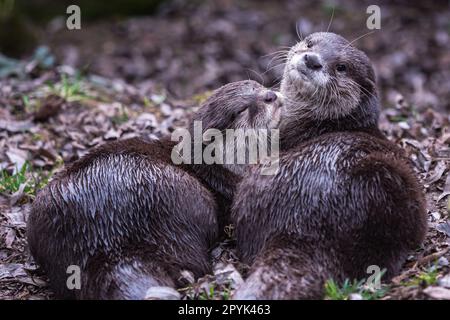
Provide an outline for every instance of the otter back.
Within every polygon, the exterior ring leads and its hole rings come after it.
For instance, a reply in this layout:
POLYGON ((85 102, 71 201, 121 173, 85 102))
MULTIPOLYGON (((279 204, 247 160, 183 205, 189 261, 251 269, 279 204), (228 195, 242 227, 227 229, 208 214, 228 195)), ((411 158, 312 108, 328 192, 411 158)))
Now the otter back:
POLYGON ((364 133, 350 133, 342 132, 323 135, 302 144, 281 156, 279 172, 274 176, 263 176, 253 172, 239 184, 233 210, 233 219, 236 225, 238 252, 245 262, 252 264, 256 260, 246 285, 242 288, 248 296, 250 283, 256 278, 260 288, 272 288, 257 294, 261 298, 320 298, 325 280, 330 277, 338 281, 367 278, 367 266, 375 265, 386 269, 385 280, 397 274, 409 251, 418 247, 425 236, 427 225, 423 194, 416 178, 401 150, 392 143, 364 133), (265 277, 256 277, 264 270, 265 277), (311 296, 305 296, 305 292, 311 292, 311 296), (290 258, 296 255, 297 259, 290 258))
POLYGON ((60 173, 46 188, 39 193, 33 205, 28 226, 28 237, 31 253, 47 273, 57 294, 63 297, 92 298, 143 298, 150 284, 173 285, 182 269, 191 270, 197 277, 209 271, 208 250, 217 236, 216 205, 212 195, 195 179, 184 171, 168 164, 164 145, 157 142, 148 143, 138 139, 132 139, 110 143, 98 148, 60 173), (71 264, 81 267, 81 290, 68 291, 66 285, 66 270, 71 264))

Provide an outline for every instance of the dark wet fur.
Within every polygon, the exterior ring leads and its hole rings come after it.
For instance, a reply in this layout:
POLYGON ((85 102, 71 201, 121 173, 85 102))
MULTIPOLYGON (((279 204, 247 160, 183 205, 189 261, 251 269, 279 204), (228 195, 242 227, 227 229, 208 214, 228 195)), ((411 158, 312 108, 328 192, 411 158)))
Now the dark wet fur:
POLYGON ((59 174, 36 198, 28 223, 28 239, 31 252, 39 265, 46 271, 58 296, 66 298, 143 298, 150 285, 173 285, 181 269, 189 269, 197 277, 209 271, 208 251, 217 237, 216 205, 212 194, 189 174, 179 168, 167 166, 165 147, 156 141, 149 143, 136 138, 107 144, 94 150, 59 174), (66 270, 69 265, 80 265, 82 278, 81 290, 66 290, 66 270), (159 260, 164 267, 156 275, 154 266, 159 260), (127 282, 122 281, 125 277, 119 274, 128 274, 127 282))
POLYGON ((347 278, 351 280, 367 278, 370 274, 366 273, 368 265, 376 265, 387 270, 382 280, 387 280, 398 273, 408 254, 420 246, 427 232, 427 222, 424 195, 410 162, 401 149, 384 138, 377 126, 379 104, 376 94, 375 82, 373 77, 364 84, 374 83, 369 94, 365 95, 351 116, 333 120, 289 119, 289 125, 281 132, 283 152, 280 156, 280 170, 275 176, 264 176, 256 169, 243 179, 237 189, 231 215, 236 226, 237 252, 244 262, 252 265, 247 280, 236 292, 234 299, 319 299, 323 297, 325 281, 331 278, 340 283, 347 278))
MULTIPOLYGON (((32 255, 48 276, 58 298, 96 299, 142 299, 151 286, 179 286, 180 271, 186 269, 199 277, 211 271, 208 252, 219 235, 219 218, 221 228, 226 222, 225 207, 230 205, 234 186, 238 180, 233 174, 218 166, 175 166, 170 157, 174 142, 167 139, 146 141, 138 138, 108 143, 95 149, 79 160, 68 166, 51 181, 38 195, 33 204, 28 224, 28 241, 32 255), (69 276, 66 272, 68 265, 78 265, 81 269, 81 290, 67 290, 66 283, 69 276)), ((247 105, 246 100, 234 99, 235 95, 248 87, 264 88, 251 80, 227 85, 214 93, 195 117, 205 118, 206 124, 216 124, 209 114, 220 113, 225 101, 231 100, 240 112, 243 103, 247 105)), ((233 128, 232 116, 222 119, 224 128, 233 128)))
POLYGON ((367 134, 342 132, 326 134, 302 144, 280 157, 280 172, 274 176, 263 176, 256 172, 244 180, 238 188, 233 210, 235 219, 238 250, 244 262, 254 264, 250 274, 263 274, 259 280, 251 277, 236 295, 241 298, 254 296, 263 299, 287 299, 320 298, 323 293, 323 286, 326 279, 332 278, 338 281, 367 278, 366 268, 374 264, 387 269, 385 280, 397 274, 408 253, 420 245, 426 232, 426 218, 423 194, 414 174, 402 152, 392 144, 367 134))

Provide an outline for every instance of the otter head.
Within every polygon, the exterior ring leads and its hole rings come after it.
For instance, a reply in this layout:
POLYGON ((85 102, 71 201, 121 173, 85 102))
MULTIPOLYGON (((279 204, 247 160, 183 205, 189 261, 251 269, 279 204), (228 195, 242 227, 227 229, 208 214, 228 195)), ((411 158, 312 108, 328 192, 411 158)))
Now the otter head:
MULTIPOLYGON (((295 121, 300 122, 305 121, 318 122, 350 120, 354 118, 355 123, 344 121, 345 126, 376 126, 378 115, 378 102, 374 71, 371 63, 365 53, 355 48, 345 39, 337 34, 325 32, 311 34, 291 48, 287 60, 281 85, 281 92, 285 99, 283 122, 295 121)), ((344 127, 340 129, 350 129, 344 127)))
POLYGON ((280 94, 268 89, 254 81, 246 80, 227 84, 216 90, 212 94, 203 104, 200 109, 193 117, 193 121, 202 121, 203 131, 210 129, 217 129, 222 131, 226 129, 248 129, 252 128, 259 129, 263 128, 268 129, 277 128, 280 121, 281 98, 280 94))
POLYGON ((191 129, 195 136, 195 126, 201 121, 203 137, 203 141, 194 141, 194 149, 200 150, 199 146, 206 151, 210 151, 218 145, 221 151, 219 156, 216 148, 214 153, 218 160, 213 163, 219 163, 239 176, 245 172, 247 164, 261 163, 262 157, 261 146, 266 147, 266 155, 272 150, 273 144, 277 144, 278 139, 273 138, 277 133, 271 131, 279 126, 282 103, 281 94, 268 89, 254 81, 247 80, 228 84, 216 90, 205 102, 193 118, 191 129), (210 136, 211 132, 215 132, 212 139, 205 139, 204 136, 210 136))

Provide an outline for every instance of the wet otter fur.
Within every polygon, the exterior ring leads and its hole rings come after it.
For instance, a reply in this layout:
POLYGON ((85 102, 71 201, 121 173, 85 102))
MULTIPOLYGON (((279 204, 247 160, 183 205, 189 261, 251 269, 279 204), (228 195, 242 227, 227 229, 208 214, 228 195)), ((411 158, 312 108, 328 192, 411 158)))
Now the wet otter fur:
POLYGON ((284 103, 280 135, 282 150, 279 170, 274 176, 263 176, 256 167, 238 185, 232 209, 232 217, 236 227, 237 251, 243 262, 251 265, 247 280, 235 293, 234 299, 319 299, 323 297, 325 283, 329 278, 341 283, 346 277, 350 280, 368 278, 367 268, 373 264, 387 270, 382 279, 387 280, 398 273, 408 253, 419 247, 426 233, 427 223, 424 196, 409 160, 401 149, 383 137, 377 126, 379 107, 373 69, 368 57, 340 36, 330 33, 314 33, 290 49, 281 86, 284 103))
MULTIPOLYGON (((181 270, 188 270, 198 277, 210 271, 209 250, 218 237, 218 208, 214 192, 228 197, 234 182, 233 173, 226 173, 216 166, 199 166, 194 169, 186 165, 177 166, 172 163, 171 152, 175 143, 167 139, 157 140, 130 139, 106 144, 94 149, 81 159, 68 166, 53 179, 36 197, 28 220, 27 235, 31 253, 50 279, 50 283, 58 298, 95 299, 142 299, 150 287, 159 286, 178 287, 181 270), (81 290, 69 290, 66 284, 69 274, 65 272, 70 265, 79 266, 81 271, 81 290), (222 183, 215 179, 223 179, 222 183)), ((215 124, 231 129, 238 124, 268 125, 273 121, 271 113, 279 107, 271 92, 253 81, 244 81, 226 85, 213 93, 194 118, 203 120, 205 129, 215 124), (213 114, 228 115, 221 118, 213 114), (256 107, 256 114, 249 112, 256 107)))

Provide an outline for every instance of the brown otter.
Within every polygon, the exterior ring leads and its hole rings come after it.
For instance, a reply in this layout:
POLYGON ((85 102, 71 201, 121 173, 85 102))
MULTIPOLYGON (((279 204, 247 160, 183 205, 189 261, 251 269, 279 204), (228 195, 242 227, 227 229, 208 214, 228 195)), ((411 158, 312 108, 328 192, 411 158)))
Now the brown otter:
POLYGON ((252 170, 238 186, 232 209, 232 218, 236 226, 237 250, 243 261, 252 265, 247 279, 234 295, 234 299, 315 299, 323 297, 325 280, 332 278, 337 281, 367 278, 367 268, 373 264, 386 269, 385 280, 397 274, 408 253, 418 247, 423 240, 427 229, 427 224, 423 193, 407 158, 401 149, 383 137, 377 126, 379 108, 373 68, 367 56, 340 36, 332 33, 314 33, 290 49, 281 86, 284 103, 284 111, 280 128, 282 151, 278 173, 272 176, 261 176, 258 169, 252 170))
MULTIPOLYGON (((149 288, 162 286, 175 287, 179 284, 180 271, 186 269, 192 271, 197 278, 210 270, 208 251, 218 235, 217 208, 213 191, 228 197, 235 182, 219 165, 177 166, 173 164, 171 154, 174 143, 166 139, 162 141, 145 141, 138 138, 104 144, 67 167, 36 196, 28 222, 28 241, 31 252, 36 261, 45 271, 58 298, 99 299, 143 299, 149 288), (66 272, 70 265, 79 266, 81 275, 81 290, 69 290, 65 283, 69 276, 66 272)), ((193 119, 202 121, 205 129, 215 126, 220 130, 237 126, 256 126, 265 127, 275 125, 280 104, 275 93, 252 81, 243 81, 223 86, 212 94, 193 119)))

